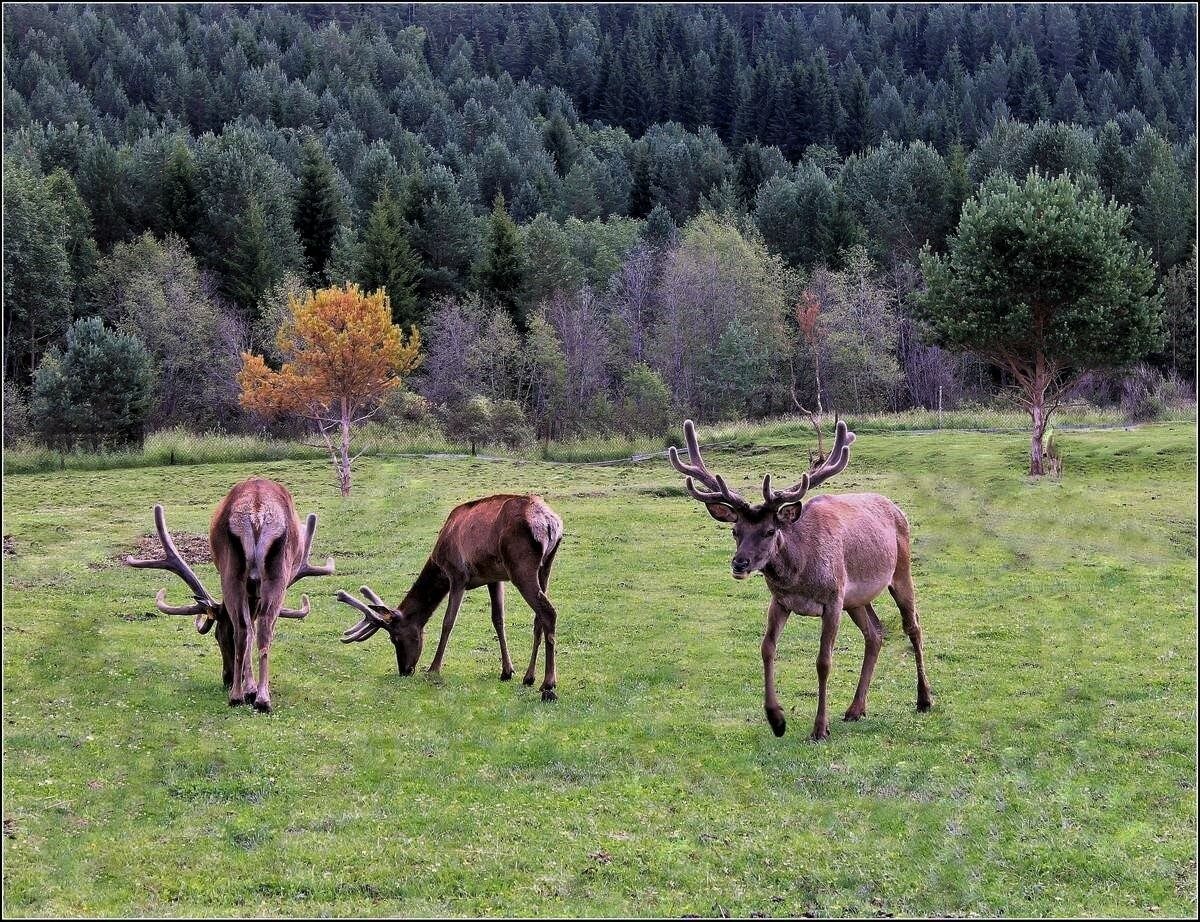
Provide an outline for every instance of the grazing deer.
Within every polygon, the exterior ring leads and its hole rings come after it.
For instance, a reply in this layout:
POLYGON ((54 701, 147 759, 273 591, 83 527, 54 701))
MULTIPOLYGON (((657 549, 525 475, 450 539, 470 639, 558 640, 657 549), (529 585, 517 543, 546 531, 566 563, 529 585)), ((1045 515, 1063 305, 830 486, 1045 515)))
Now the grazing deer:
POLYGON ((399 674, 409 677, 415 670, 423 649, 425 627, 444 597, 449 597, 437 650, 428 671, 436 674, 441 670, 448 641, 465 591, 487 585, 490 596, 492 620, 500 645, 501 681, 509 680, 515 671, 508 651, 504 622, 504 581, 512 581, 534 613, 533 650, 522 684, 533 685, 539 645, 544 638, 546 650, 544 679, 540 689, 543 700, 556 700, 555 636, 556 610, 546 595, 552 566, 563 534, 562 519, 536 495, 499 495, 467 502, 453 509, 442 526, 427 562, 397 609, 388 606, 367 586, 360 587, 367 604, 340 590, 336 598, 359 611, 363 619, 343 633, 342 643, 363 642, 381 629, 386 629, 394 646, 399 674))
POLYGON ((829 457, 813 465, 794 486, 782 491, 773 490, 769 473, 762 483, 764 502, 755 506, 730 489, 721 476, 712 474, 702 459, 691 419, 683 425, 691 464, 684 464, 673 446, 669 452, 671 464, 686 477, 686 489, 718 521, 732 524, 736 550, 731 563, 733 578, 744 579, 757 570, 762 572, 772 595, 762 649, 766 717, 776 736, 783 736, 787 724, 774 686, 776 644, 790 613, 822 618, 822 631, 817 661, 818 705, 811 739, 820 740, 829 736, 825 692, 842 611, 846 611, 865 636, 865 652, 858 687, 844 720, 860 720, 866 713, 868 691, 882 641, 882 627, 871 604, 886 586, 897 603, 915 654, 917 681, 917 710, 926 712, 934 703, 924 669, 922 636, 910 571, 910 533, 906 516, 891 500, 874 493, 822 495, 802 504, 806 492, 846 468, 854 436, 840 420, 829 457), (706 489, 695 488, 698 480, 706 489))
POLYGON ((265 713, 271 710, 269 683, 269 654, 278 618, 304 619, 310 611, 309 597, 304 594, 299 610, 283 607, 285 590, 302 577, 334 573, 334 560, 329 557, 323 567, 308 563, 318 516, 310 513, 302 533, 290 491, 276 481, 253 477, 235 485, 216 508, 210 527, 210 543, 221 582, 222 600, 215 600, 176 549, 168 531, 162 505, 154 505, 155 525, 165 553, 163 559, 125 559, 128 566, 163 569, 178 574, 192 591, 195 603, 177 606, 167 605, 165 587, 156 595, 156 607, 164 614, 194 616, 196 629, 204 635, 216 624, 216 636, 222 656, 224 685, 229 691, 229 706, 246 703, 265 713), (256 635, 258 654, 258 681, 252 677, 251 633, 256 635))

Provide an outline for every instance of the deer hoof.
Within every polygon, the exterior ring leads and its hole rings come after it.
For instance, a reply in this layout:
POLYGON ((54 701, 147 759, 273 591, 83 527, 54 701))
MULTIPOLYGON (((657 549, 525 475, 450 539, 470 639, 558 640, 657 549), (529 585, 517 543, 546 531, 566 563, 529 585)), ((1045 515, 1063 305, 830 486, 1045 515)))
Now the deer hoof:
POLYGON ((269 714, 274 710, 269 699, 260 699, 256 698, 253 704, 255 710, 260 712, 269 714))
POLYGON ((766 709, 766 718, 774 734, 777 738, 781 737, 785 734, 786 728, 786 719, 784 718, 782 710, 776 710, 766 709))
POLYGON ((526 686, 532 686, 535 680, 534 675, 530 674, 526 674, 522 680, 522 684, 526 686))
POLYGON ((502 671, 500 678, 501 681, 507 681, 511 680, 514 674, 512 669, 502 671))
POLYGON ((922 700, 918 700, 916 707, 918 712, 928 712, 933 706, 933 698, 922 700))
POLYGON ((828 738, 830 734, 827 726, 822 727, 815 727, 810 736, 810 740, 814 742, 819 742, 828 738))
POLYGON ((866 716, 866 709, 857 709, 853 707, 847 710, 844 716, 844 721, 851 722, 860 720, 866 716))
POLYGON ((558 697, 555 690, 551 688, 546 688, 541 690, 541 697, 543 701, 555 701, 558 697))

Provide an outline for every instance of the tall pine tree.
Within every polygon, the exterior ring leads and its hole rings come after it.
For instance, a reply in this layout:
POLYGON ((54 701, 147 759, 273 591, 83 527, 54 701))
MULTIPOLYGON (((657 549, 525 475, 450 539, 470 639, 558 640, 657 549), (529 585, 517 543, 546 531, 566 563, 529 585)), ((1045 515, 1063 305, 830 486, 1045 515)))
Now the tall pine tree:
POLYGON ((393 323, 405 327, 421 322, 421 313, 417 293, 417 285, 420 274, 420 260, 408 240, 402 216, 402 205, 386 186, 373 207, 359 249, 358 280, 367 292, 382 288, 386 290, 389 298, 393 323))
POLYGON ((294 222, 310 273, 315 277, 323 273, 328 262, 339 221, 340 205, 331 164, 323 149, 314 139, 310 138, 304 143, 299 185, 294 215, 294 222))
POLYGON ((483 298, 491 307, 504 309, 523 332, 526 328, 525 281, 526 271, 524 255, 517 227, 507 212, 503 195, 497 193, 487 231, 483 258, 476 268, 476 282, 483 298))

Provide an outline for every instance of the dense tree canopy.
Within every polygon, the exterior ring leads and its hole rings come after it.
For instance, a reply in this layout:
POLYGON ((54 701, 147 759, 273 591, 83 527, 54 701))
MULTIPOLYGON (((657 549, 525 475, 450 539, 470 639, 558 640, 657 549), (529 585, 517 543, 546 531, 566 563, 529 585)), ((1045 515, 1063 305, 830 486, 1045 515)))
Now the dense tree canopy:
POLYGON ((247 425, 213 381, 185 394, 188 349, 225 369, 232 343, 251 342, 273 368, 283 359, 269 341, 298 291, 328 284, 387 289, 394 323, 419 325, 429 344, 425 371, 412 383, 441 409, 477 396, 520 404, 539 437, 631 430, 630 407, 657 408, 660 381, 672 410, 705 416, 777 413, 792 406, 785 383, 800 360, 794 305, 800 289, 825 292, 830 335, 847 360, 825 353, 824 399, 896 408, 968 391, 958 362, 928 341, 908 302, 923 285, 914 263, 923 246, 942 254, 964 204, 992 175, 1063 174, 1129 210, 1126 234, 1146 250, 1169 295, 1168 342, 1151 358, 1161 368, 1194 377, 1195 314, 1180 307, 1195 278, 1195 11, 1184 5, 709 6, 705 5, 29 5, 5 11, 5 378, 26 387, 45 350, 62 345, 72 320, 98 313, 143 342, 173 396, 151 407, 150 424, 247 425), (851 347, 869 333, 871 382, 851 378, 851 347), (880 326, 868 326, 850 291, 888 307, 880 326), (111 281, 124 265, 135 282, 115 296, 111 281))

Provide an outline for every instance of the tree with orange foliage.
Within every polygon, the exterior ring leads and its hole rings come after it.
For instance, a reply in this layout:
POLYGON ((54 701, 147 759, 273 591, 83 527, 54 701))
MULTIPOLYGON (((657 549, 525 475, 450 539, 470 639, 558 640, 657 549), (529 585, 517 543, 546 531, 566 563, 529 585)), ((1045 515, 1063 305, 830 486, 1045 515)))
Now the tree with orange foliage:
POLYGON ((242 390, 240 401, 245 408, 270 416, 293 414, 312 420, 325 442, 337 471, 342 496, 350 493, 350 439, 352 426, 369 418, 378 408, 382 397, 420 364, 420 336, 414 326, 407 337, 392 322, 388 295, 382 290, 366 295, 355 284, 309 292, 302 298, 290 298, 291 315, 279 329, 275 342, 286 361, 278 372, 269 367, 261 356, 243 352, 243 367, 237 379, 242 390))

